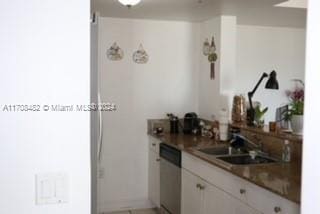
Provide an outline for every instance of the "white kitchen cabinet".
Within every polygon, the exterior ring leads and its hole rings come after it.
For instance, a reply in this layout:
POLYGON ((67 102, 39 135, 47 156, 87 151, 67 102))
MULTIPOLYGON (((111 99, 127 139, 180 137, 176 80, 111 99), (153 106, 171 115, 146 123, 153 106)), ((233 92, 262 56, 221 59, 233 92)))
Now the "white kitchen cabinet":
POLYGON ((206 183, 205 185, 204 194, 204 214, 261 214, 261 213, 252 208, 238 199, 210 184, 206 183))
POLYGON ((148 189, 149 197, 150 201, 158 208, 160 208, 160 164, 159 147, 160 141, 155 138, 151 137, 149 137, 149 180, 148 189))
MULTIPOLYGON (((182 163, 183 171, 185 170, 193 175, 206 182, 201 185, 206 185, 203 195, 201 196, 204 203, 201 214, 223 214, 227 212, 237 214, 254 214, 258 213, 265 214, 300 214, 300 206, 297 204, 277 195, 254 184, 239 178, 226 171, 204 161, 194 156, 184 152, 182 155, 182 163)), ((191 196, 181 196, 184 198, 191 198, 191 196)), ((183 201, 182 206, 187 206, 183 201)))
POLYGON ((247 188, 247 192, 248 202, 251 206, 255 207, 263 213, 266 214, 299 214, 300 212, 300 208, 297 204, 287 200, 281 197, 276 195, 269 191, 263 189, 257 186, 252 184, 248 184, 246 188, 247 188))
POLYGON ((154 152, 158 154, 159 154, 159 149, 161 141, 154 137, 150 136, 149 137, 149 149, 154 152))
POLYGON ((204 198, 203 196, 204 202, 204 210, 203 214, 233 214, 235 209, 235 205, 233 202, 235 201, 231 196, 215 187, 213 185, 206 183, 203 191, 204 191, 204 198))
POLYGON ((234 199, 235 209, 233 213, 234 214, 262 214, 262 213, 254 209, 247 205, 236 199, 235 201, 234 199))
POLYGON ((184 169, 182 169, 182 214, 246 214, 261 214, 238 199, 234 197, 213 185, 205 181, 199 177, 191 173, 184 169))
POLYGON ((181 211, 182 214, 201 214, 202 212, 203 195, 203 191, 200 190, 200 186, 199 186, 202 181, 203 180, 198 177, 193 175, 187 171, 183 169, 182 170, 182 178, 181 193, 182 191, 181 200, 182 200, 181 211))
POLYGON ((201 160, 194 156, 184 152, 182 156, 182 167, 195 174, 226 192, 247 204, 247 198, 246 194, 241 193, 243 189, 246 190, 246 182, 239 178, 229 173, 222 169, 218 168, 211 164, 201 160))

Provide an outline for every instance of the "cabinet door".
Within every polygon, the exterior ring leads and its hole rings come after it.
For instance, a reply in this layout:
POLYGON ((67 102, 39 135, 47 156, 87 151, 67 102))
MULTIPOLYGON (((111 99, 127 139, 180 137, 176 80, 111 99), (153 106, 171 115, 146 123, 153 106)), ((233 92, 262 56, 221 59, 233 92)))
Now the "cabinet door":
POLYGON ((235 208, 236 208, 234 212, 232 213, 237 214, 263 214, 254 209, 250 207, 246 204, 237 199, 234 199, 235 208))
POLYGON ((159 153, 159 146, 161 142, 160 140, 152 136, 148 136, 149 140, 149 149, 150 149, 155 152, 158 153, 159 153))
POLYGON ((203 191, 200 190, 199 186, 201 179, 184 169, 182 169, 182 187, 181 206, 182 214, 201 214, 203 213, 202 208, 203 195, 203 191))
POLYGON ((205 183, 204 192, 204 214, 258 214, 260 213, 250 207, 246 204, 242 202, 238 199, 234 197, 220 189, 208 183, 205 183))
POLYGON ((247 186, 247 190, 248 204, 261 212, 261 213, 266 214, 298 214, 300 213, 300 209, 299 205, 289 201, 267 190, 261 188, 253 184, 248 184, 247 186))
POLYGON ((160 162, 159 164, 160 159, 159 154, 151 150, 149 150, 149 198, 155 206, 159 208, 160 206, 160 162))
POLYGON ((232 197, 225 192, 221 190, 210 184, 206 183, 205 185, 204 192, 204 214, 233 214, 235 213, 236 205, 232 202, 234 202, 232 197))

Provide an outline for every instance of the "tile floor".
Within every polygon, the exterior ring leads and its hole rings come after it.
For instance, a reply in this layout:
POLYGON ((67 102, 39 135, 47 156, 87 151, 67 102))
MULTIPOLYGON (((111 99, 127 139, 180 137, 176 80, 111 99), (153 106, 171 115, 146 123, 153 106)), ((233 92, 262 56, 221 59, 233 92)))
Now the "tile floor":
POLYGON ((156 210, 152 209, 145 209, 143 210, 135 210, 123 211, 119 212, 105 213, 100 213, 103 214, 158 214, 158 212, 156 210))

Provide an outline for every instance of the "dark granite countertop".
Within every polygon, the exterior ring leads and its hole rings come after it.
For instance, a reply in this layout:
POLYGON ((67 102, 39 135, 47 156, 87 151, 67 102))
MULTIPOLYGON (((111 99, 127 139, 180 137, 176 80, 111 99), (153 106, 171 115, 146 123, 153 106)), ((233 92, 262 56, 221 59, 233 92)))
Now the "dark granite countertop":
POLYGON ((162 135, 148 134, 156 138, 157 138, 163 142, 176 148, 186 152, 227 171, 237 176, 257 185, 293 202, 300 204, 301 178, 301 164, 292 162, 293 163, 276 163, 270 164, 248 165, 243 166, 235 165, 231 167, 226 167, 219 161, 214 158, 210 158, 206 155, 196 151, 195 149, 219 145, 220 143, 205 137, 180 134, 170 134, 166 133, 162 135))

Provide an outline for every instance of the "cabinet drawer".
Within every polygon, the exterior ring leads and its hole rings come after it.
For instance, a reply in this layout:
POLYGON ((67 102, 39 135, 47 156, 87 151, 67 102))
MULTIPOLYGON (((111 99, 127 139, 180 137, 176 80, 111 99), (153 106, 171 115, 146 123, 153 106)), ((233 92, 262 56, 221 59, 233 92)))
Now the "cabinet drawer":
POLYGON ((247 185, 247 192, 248 204, 253 207, 254 207, 261 212, 265 214, 299 214, 300 212, 300 206, 297 204, 287 200, 269 191, 263 189, 259 187, 249 183, 247 185))
POLYGON ((182 167, 190 171, 199 176, 208 182, 239 199, 245 203, 247 203, 247 197, 246 182, 243 180, 220 168, 216 167, 189 154, 184 152, 182 156, 182 167))
POLYGON ((149 137, 149 149, 157 153, 158 155, 159 153, 159 146, 161 142, 160 140, 154 137, 150 136, 149 137))

